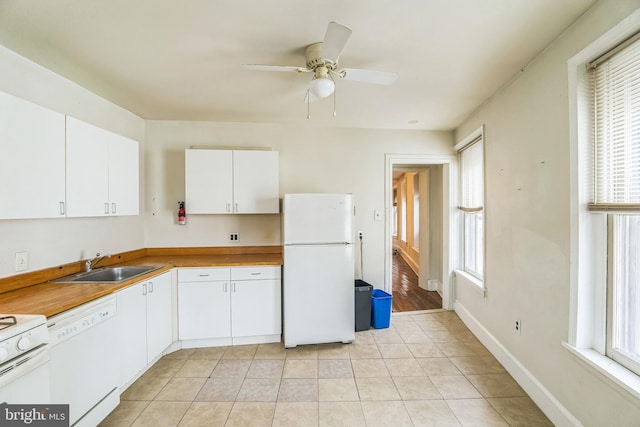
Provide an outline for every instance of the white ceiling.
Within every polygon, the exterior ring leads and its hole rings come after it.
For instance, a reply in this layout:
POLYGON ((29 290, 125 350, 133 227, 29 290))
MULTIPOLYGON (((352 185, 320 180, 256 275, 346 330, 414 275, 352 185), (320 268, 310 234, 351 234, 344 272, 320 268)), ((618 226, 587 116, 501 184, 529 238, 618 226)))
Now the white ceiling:
POLYGON ((146 119, 195 120, 290 123, 361 128, 451 130, 460 124, 468 115, 523 68, 597 0, 289 0, 1 0, 0 5, 0 44, 62 75, 146 119), (338 80, 336 94, 337 117, 333 117, 332 97, 310 104, 311 119, 307 119, 307 106, 303 100, 311 74, 250 71, 241 69, 243 63, 304 66, 304 47, 322 40, 329 20, 352 27, 353 33, 340 58, 340 66, 397 72, 399 79, 390 87, 338 80))

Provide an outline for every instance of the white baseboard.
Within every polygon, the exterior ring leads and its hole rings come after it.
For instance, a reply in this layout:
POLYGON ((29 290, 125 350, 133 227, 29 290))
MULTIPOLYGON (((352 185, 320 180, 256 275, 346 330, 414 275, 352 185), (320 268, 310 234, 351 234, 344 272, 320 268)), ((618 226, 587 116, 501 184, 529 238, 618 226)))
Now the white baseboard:
POLYGON ((436 291, 440 292, 441 295, 442 291, 442 285, 440 281, 435 279, 429 279, 428 282, 427 290, 430 291, 436 291))
POLYGON ((565 426, 569 427, 582 426, 582 423, 569 412, 543 385, 533 374, 524 367, 516 357, 512 354, 474 317, 470 314, 462 304, 456 301, 454 309, 460 318, 471 331, 504 367, 551 421, 556 426, 565 426))
POLYGON ((181 348, 184 349, 212 347, 229 346, 233 345, 232 338, 230 337, 223 338, 218 338, 196 339, 189 339, 181 340, 181 348))
POLYGON ((199 339, 181 340, 181 348, 185 349, 194 348, 210 347, 229 346, 238 345, 255 344, 272 343, 281 341, 281 334, 275 334, 271 335, 266 335, 242 337, 237 337, 233 338, 229 337, 223 338, 199 339))
POLYGON ((232 338, 232 345, 260 344, 269 343, 277 343, 281 342, 281 334, 275 334, 273 335, 254 336, 244 337, 238 337, 232 338))
POLYGON ((419 267, 417 261, 412 258, 409 253, 401 249, 400 251, 400 255, 408 265, 415 274, 419 276, 419 267))

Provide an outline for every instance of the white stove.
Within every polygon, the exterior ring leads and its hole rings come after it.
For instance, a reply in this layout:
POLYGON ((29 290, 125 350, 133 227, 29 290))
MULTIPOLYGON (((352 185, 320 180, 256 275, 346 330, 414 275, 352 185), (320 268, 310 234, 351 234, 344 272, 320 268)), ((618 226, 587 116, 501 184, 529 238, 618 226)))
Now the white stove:
POLYGON ((50 403, 49 343, 49 334, 45 316, 25 314, 14 315, 8 314, 0 314, 0 402, 32 404, 50 403))
POLYGON ((46 321, 46 317, 42 315, 29 315, 25 314, 15 315, 4 315, 0 314, 0 364, 10 360, 32 349, 48 343, 49 337, 46 321))

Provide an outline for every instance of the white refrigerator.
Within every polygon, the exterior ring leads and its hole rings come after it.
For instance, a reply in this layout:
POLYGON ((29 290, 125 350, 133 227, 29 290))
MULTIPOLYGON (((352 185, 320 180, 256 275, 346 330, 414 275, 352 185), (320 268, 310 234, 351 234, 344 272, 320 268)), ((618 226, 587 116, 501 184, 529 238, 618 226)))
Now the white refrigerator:
POLYGON ((283 200, 283 221, 282 228, 284 252, 283 281, 283 302, 284 346, 290 348, 299 345, 338 342, 348 343, 353 341, 355 336, 354 285, 353 204, 351 194, 285 194, 283 200))

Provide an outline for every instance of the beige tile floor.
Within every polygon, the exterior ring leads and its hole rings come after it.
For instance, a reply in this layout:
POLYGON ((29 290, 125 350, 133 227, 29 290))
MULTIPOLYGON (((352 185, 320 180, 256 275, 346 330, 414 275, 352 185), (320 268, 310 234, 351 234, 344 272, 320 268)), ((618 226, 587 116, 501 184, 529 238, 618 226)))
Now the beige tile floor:
POLYGON ((102 422, 101 427, 114 426, 350 426, 552 426, 552 424, 500 364, 473 335, 453 312, 439 312, 393 316, 391 328, 358 332, 353 344, 308 345, 286 350, 279 344, 267 344, 181 350, 163 357, 121 396, 121 404, 102 422))

